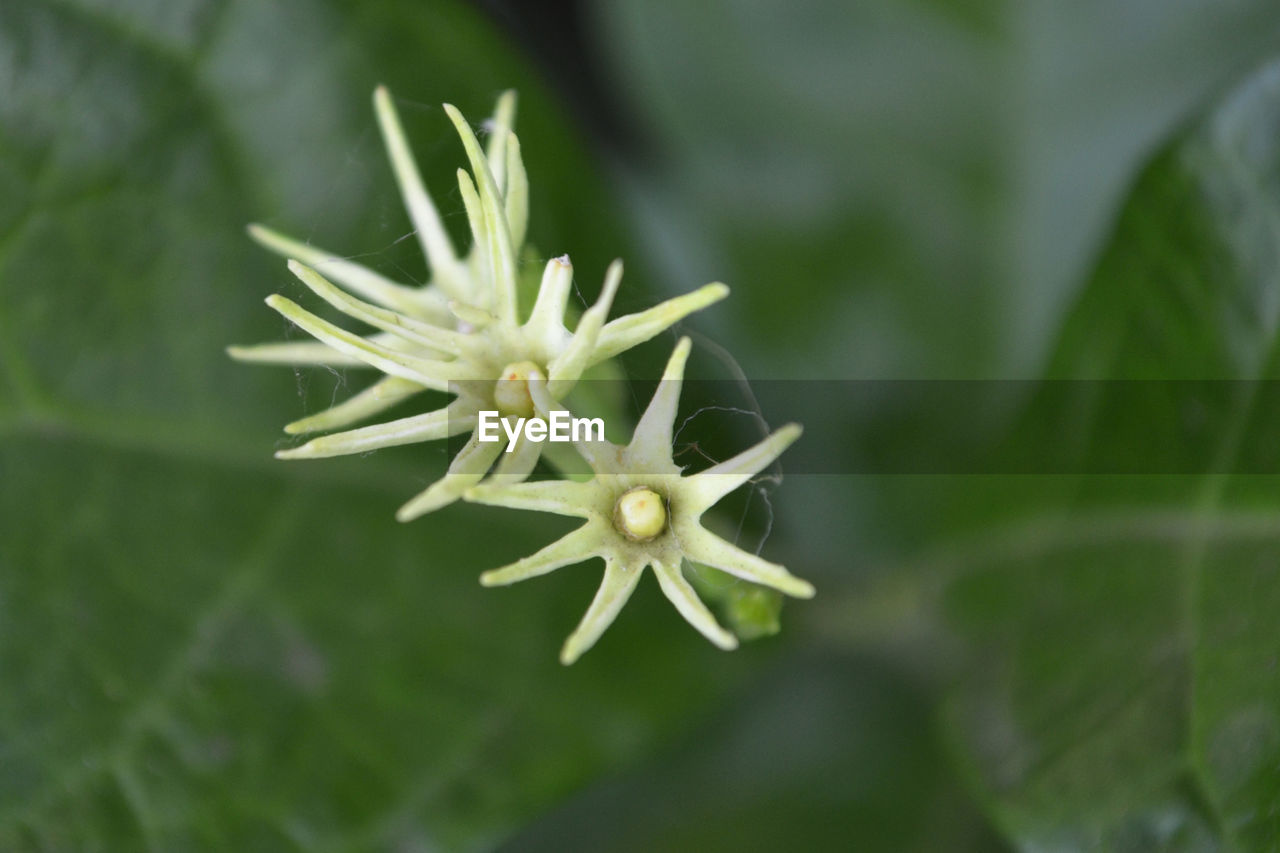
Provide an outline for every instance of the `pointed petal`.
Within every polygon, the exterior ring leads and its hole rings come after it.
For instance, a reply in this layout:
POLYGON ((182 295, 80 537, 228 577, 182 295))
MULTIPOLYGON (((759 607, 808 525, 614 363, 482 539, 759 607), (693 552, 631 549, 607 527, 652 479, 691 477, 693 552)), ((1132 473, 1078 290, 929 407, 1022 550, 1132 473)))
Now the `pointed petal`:
POLYGON ((515 509, 548 512, 567 516, 589 518, 596 514, 591 503, 595 490, 589 483, 561 480, 544 481, 509 484, 486 482, 469 489, 465 495, 466 501, 515 509))
POLYGON ((499 459, 498 464, 490 478, 490 482, 517 484, 527 479, 537 465, 543 444, 531 440, 522 433, 517 439, 513 449, 509 446, 499 459))
POLYGON ((453 405, 444 408, 418 415, 316 438, 299 447, 276 452, 275 457, 279 459, 310 459, 363 453, 383 448, 440 439, 473 429, 477 420, 474 412, 461 409, 453 405))
POLYGON ((340 352, 325 344, 310 341, 275 342, 253 345, 235 345, 227 347, 226 352, 235 360, 254 363, 303 366, 308 365, 319 365, 335 367, 371 367, 365 361, 340 352))
MULTIPOLYGON (((227 353, 234 359, 251 363, 291 365, 295 366, 318 365, 333 367, 347 367, 372 368, 370 364, 364 360, 336 350, 327 344, 316 341, 281 341, 245 346, 228 346, 227 353)), ((378 333, 366 337, 370 342, 394 350, 407 350, 411 347, 401 339, 384 333, 378 333)))
POLYGON ((496 319, 486 311, 466 303, 455 300, 448 302, 448 309, 458 320, 476 329, 484 328, 496 319))
POLYGON ((438 390, 448 390, 448 381, 457 377, 457 367, 451 363, 419 358, 390 348, 342 329, 314 315, 283 296, 273 295, 266 300, 269 306, 324 343, 341 352, 359 359, 389 374, 398 376, 438 390))
POLYGON ((326 276, 349 290, 384 306, 420 317, 425 316, 434 320, 442 315, 443 300, 433 291, 409 288, 356 263, 337 256, 332 253, 294 240, 258 224, 250 224, 247 229, 251 238, 267 249, 287 259, 295 259, 322 272, 326 276))
MULTIPOLYGON (((589 466, 598 475, 620 473, 622 448, 606 440, 573 441, 573 445, 589 466)), ((546 380, 538 371, 532 370, 527 380, 531 398, 539 416, 549 421, 551 411, 564 410, 563 405, 552 399, 549 393, 546 380)))
POLYGON ((523 245, 526 235, 529 210, 528 205, 529 183, 522 159, 520 146, 517 136, 512 132, 507 143, 506 164, 505 204, 504 209, 511 235, 511 244, 517 253, 523 245))
POLYGON ((464 492, 483 478, 502 449, 503 442, 480 442, 477 434, 473 433, 472 437, 452 461, 446 474, 398 510, 396 515, 397 521, 406 522, 452 503, 460 498, 464 492))
POLYGON ((752 447, 725 461, 685 479, 682 488, 689 492, 685 502, 686 511, 696 517, 723 497, 749 480, 774 462, 804 431, 799 424, 791 423, 786 425, 752 447))
POLYGON ((473 242, 481 255, 488 270, 489 257, 485 244, 489 240, 483 205, 471 174, 463 168, 458 168, 455 172, 472 236, 473 242))
POLYGON ((516 102, 516 90, 506 90, 498 97, 494 113, 485 126, 489 136, 485 151, 486 159, 494 176, 495 182, 501 192, 505 193, 507 187, 506 172, 508 140, 514 125, 516 102))
POLYGON ((564 566, 585 561, 596 555, 595 548, 599 541, 599 531, 593 524, 588 523, 538 551, 509 565, 483 573, 480 578, 481 584, 488 587, 506 585, 546 574, 564 566))
POLYGON ((535 303, 526 326, 534 330, 544 340, 552 334, 564 328, 564 316, 573 280, 573 268, 568 255, 549 260, 544 270, 535 303))
POLYGON ((374 94, 375 110, 384 141, 403 200, 431 269, 434 281, 445 291, 456 298, 466 295, 466 287, 460 276, 460 265, 453 247, 443 226, 438 212, 423 182, 387 88, 379 85, 374 94))
POLYGON ((601 294, 596 303, 583 314, 568 346, 548 364, 549 390, 552 397, 559 398, 570 390, 587 366, 620 284, 623 272, 623 266, 621 260, 615 260, 608 269, 601 294))
POLYGON ((423 385, 395 376, 387 376, 343 402, 323 411, 285 425, 284 432, 295 435, 342 428, 391 408, 408 397, 425 390, 423 385))
POLYGON ((737 547, 694 524, 689 524, 677 532, 682 551, 688 559, 705 564, 737 577, 776 589, 793 597, 808 598, 813 596, 814 590, 811 584, 790 574, 783 566, 772 563, 737 547))
POLYGON ((289 260, 288 265, 291 272, 309 288, 327 302, 349 316, 422 347, 436 351, 443 356, 461 354, 471 340, 465 335, 416 320, 401 313, 373 306, 349 295, 335 287, 316 271, 295 260, 289 260))
POLYGON ((729 293, 729 287, 719 282, 706 285, 690 293, 666 301, 650 309, 613 320, 603 327, 598 337, 595 350, 589 360, 589 366, 611 358, 652 338, 690 314, 725 298, 729 293))
POLYGON ((473 272, 474 291, 470 297, 472 301, 481 303, 491 311, 497 311, 493 283, 492 256, 487 247, 490 241, 482 203, 471 176, 466 170, 459 168, 457 174, 460 194, 462 198, 473 240, 474 248, 469 259, 473 272))
POLYGON ((635 429, 629 448, 633 457, 651 459, 670 459, 674 422, 678 408, 686 362, 691 348, 691 340, 685 336, 677 343, 651 400, 635 429))
POLYGON ((663 592, 685 620, 714 644, 722 649, 731 650, 738 646, 737 638, 731 633, 720 626, 710 611, 700 599, 693 588, 683 576, 679 566, 660 563, 655 563, 653 567, 663 592))
POLYGON ((613 560, 607 560, 602 582, 589 608, 577 628, 564 644, 560 658, 563 664, 570 665, 592 647, 605 630, 611 625, 632 594, 643 571, 642 567, 628 568, 613 560))
POLYGON ((501 195, 491 170, 474 134, 460 112, 451 105, 447 104, 443 106, 455 126, 465 148, 474 174, 481 204, 486 239, 485 244, 489 257, 489 265, 495 290, 495 312, 500 319, 514 324, 516 320, 516 261, 501 195))

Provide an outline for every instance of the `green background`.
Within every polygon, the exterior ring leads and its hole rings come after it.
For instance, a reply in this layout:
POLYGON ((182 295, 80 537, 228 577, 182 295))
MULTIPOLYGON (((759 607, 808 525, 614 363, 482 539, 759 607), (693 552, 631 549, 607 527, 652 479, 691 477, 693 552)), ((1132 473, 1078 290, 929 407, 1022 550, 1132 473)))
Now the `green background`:
MULTIPOLYGON (((426 444, 343 461, 275 462, 280 426, 362 386, 365 374, 244 367, 225 358, 224 345, 282 338, 287 329, 260 300, 301 289, 242 229, 258 220, 411 282, 424 276, 375 128, 368 95, 387 83, 451 231, 461 238, 466 221, 451 177, 463 155, 438 104, 447 100, 478 120, 504 87, 520 90, 519 130, 532 185, 531 241, 545 258, 569 251, 588 300, 613 256, 628 262, 617 314, 718 279, 735 288, 731 299, 685 324, 729 349, 751 379, 927 378, 1280 379, 1280 7, 1261 0, 969 3, 912 0, 587 3, 588 32, 611 103, 639 138, 632 147, 600 146, 516 40, 468 5, 390 0, 8 0, 0 5, 0 850, 423 850, 448 849, 1271 850, 1280 843, 1280 483, 1235 463, 1277 442, 1280 413, 1246 393, 1208 413, 1227 426, 1207 477, 883 477, 807 474, 755 488, 744 536, 819 588, 818 598, 785 607, 782 633, 722 654, 691 632, 648 581, 597 647, 570 669, 555 659, 600 575, 590 563, 508 589, 482 590, 476 575, 540 547, 566 528, 561 519, 461 505, 400 526, 393 511, 444 468, 445 448, 426 444)), ((1069 408, 1081 459, 1110 458, 1143 444, 1142 424, 1109 417, 1120 403, 1103 392, 1069 408)), ((636 366, 661 363, 670 334, 643 348, 636 366)), ((700 347, 702 371, 726 367, 700 347)))

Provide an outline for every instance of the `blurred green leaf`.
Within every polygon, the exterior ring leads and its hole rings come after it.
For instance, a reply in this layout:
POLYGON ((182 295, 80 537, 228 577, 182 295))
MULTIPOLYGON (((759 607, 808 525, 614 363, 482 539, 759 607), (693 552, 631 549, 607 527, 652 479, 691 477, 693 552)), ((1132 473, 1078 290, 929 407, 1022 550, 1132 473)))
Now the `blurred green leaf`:
MULTIPOLYGON (((1272 2, 1059 2, 657 3, 632 1, 594 5, 624 55, 618 70, 647 124, 665 183, 646 172, 632 196, 634 215, 676 276, 719 276, 734 284, 737 319, 722 334, 752 378, 880 377, 1275 378, 1280 299, 1277 71, 1269 69, 1224 102, 1214 103, 1280 47, 1280 15, 1272 2), (1176 132, 1178 139, 1150 162, 1151 152, 1176 132)), ((789 563, 810 566, 827 598, 806 615, 821 635, 859 643, 914 639, 920 646, 895 660, 937 673, 956 657, 917 607, 939 595, 974 664, 956 674, 944 718, 955 756, 976 798, 1009 839, 1028 849, 1267 849, 1277 843, 1280 692, 1273 611, 1280 580, 1274 479, 1244 476, 1280 434, 1280 416, 1247 392, 1214 394, 1201 416, 1227 429, 1210 467, 1243 472, 1234 477, 790 478, 777 515, 803 547, 789 563), (838 587, 876 577, 847 594, 838 587)), ((1082 460, 1161 456, 1129 413, 1163 418, 1165 411, 1116 406, 1123 387, 1094 383, 1052 416, 1071 419, 1082 460)))
POLYGON ((244 367, 225 357, 225 344, 279 338, 285 328, 260 301, 289 275, 243 235, 246 222, 260 219, 407 281, 425 276, 376 133, 369 98, 376 81, 390 84, 451 228, 464 227, 452 174, 464 156, 437 103, 449 99, 479 123, 504 87, 521 89, 520 129, 533 186, 533 240, 553 253, 571 251, 589 292, 613 253, 627 254, 589 160, 531 74, 473 12, 453 2, 91 2, 15 0, 0 5, 0 684, 0 849, 408 849, 485 846, 600 773, 643 755, 736 684, 754 655, 723 656, 686 628, 649 583, 597 651, 570 670, 558 665, 556 651, 592 593, 600 568, 587 565, 512 591, 483 591, 476 576, 556 537, 554 520, 460 506, 403 527, 392 512, 442 468, 444 449, 419 447, 353 460, 299 466, 271 460, 281 425, 368 380, 360 376, 244 367))
POLYGON ((964 800, 933 740, 919 735, 930 728, 928 697, 871 659, 827 652, 795 655, 763 674, 749 689, 733 695, 731 705, 658 757, 618 778, 608 779, 515 836, 512 847, 533 851, 560 851, 571 838, 575 848, 618 851, 687 850, 705 851, 857 849, 861 851, 996 851, 1005 849, 1000 840, 964 800))
MULTIPOLYGON (((1034 378, 1043 376, 1063 319, 1087 280, 1133 180, 1154 150, 1280 47, 1280 8, 1270 1, 1162 0, 1029 0, 1025 2, 894 0, 681 3, 670 0, 611 0, 590 4, 607 42, 624 103, 631 105, 650 157, 628 172, 629 210, 650 255, 672 281, 724 279, 735 293, 709 322, 750 379, 1034 378)), ((963 535, 1012 508, 1045 502, 1046 483, 968 483, 968 500, 957 506, 949 486, 895 477, 836 480, 796 476, 776 506, 776 521, 819 588, 850 585, 923 544, 963 535)), ((766 420, 793 417, 795 413, 765 411, 766 420)))
MULTIPOLYGON (((1201 400, 1200 419, 1223 425, 1210 452, 1213 473, 1200 477, 1087 477, 1072 481, 1059 516, 1017 550, 960 579, 947 598, 948 611, 973 648, 975 664, 953 693, 946 713, 962 764, 999 825, 1013 838, 1034 849, 1269 849, 1279 843, 1280 690, 1275 607, 1280 598, 1280 526, 1275 477, 1255 474, 1280 432, 1273 387, 1239 382, 1201 400)), ((1140 176, 1096 272, 1065 327, 1050 370, 1055 378, 1275 380, 1280 377, 1276 328, 1280 320, 1280 63, 1268 65, 1160 154, 1140 176)), ((1072 435, 1085 459, 1141 454, 1150 423, 1117 418, 1134 386, 1121 382, 1089 382, 1055 414, 1073 419, 1072 435)), ((1152 408, 1148 418, 1177 416, 1152 408)))
POLYGON ((1170 132, 1280 46, 1280 11, 1271 1, 1163 0, 1026 0, 1014 4, 985 0, 801 0, 783 5, 759 0, 601 0, 592 5, 616 57, 615 70, 655 150, 656 162, 634 189, 633 206, 656 255, 667 261, 673 279, 721 278, 735 287, 724 338, 751 378, 1037 377, 1053 334, 1085 275, 1137 168, 1170 132))

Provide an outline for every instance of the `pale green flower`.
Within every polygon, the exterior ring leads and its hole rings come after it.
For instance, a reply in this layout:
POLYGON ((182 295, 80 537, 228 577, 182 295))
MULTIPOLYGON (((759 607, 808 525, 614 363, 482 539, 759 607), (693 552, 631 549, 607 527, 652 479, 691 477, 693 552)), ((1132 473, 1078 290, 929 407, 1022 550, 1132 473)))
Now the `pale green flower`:
MULTIPOLYGON (((467 490, 467 501, 585 518, 587 523, 530 556, 480 576, 486 586, 503 585, 541 575, 598 556, 606 562, 602 584, 580 624, 563 646, 561 661, 570 664, 594 644, 628 600, 645 568, 652 567, 664 594, 690 624, 720 648, 732 649, 738 644, 734 635, 722 628, 682 574, 682 561, 690 560, 792 596, 809 598, 814 588, 782 567, 737 547, 704 528, 699 521, 708 508, 771 464, 801 433, 801 426, 789 423, 747 451, 694 475, 684 477, 672 457, 673 427, 690 343, 688 337, 679 341, 650 404, 635 429, 631 442, 624 447, 604 441, 574 443, 596 475, 589 482, 555 481, 512 483, 488 482, 467 490)), ((527 382, 538 414, 546 420, 558 405, 538 373, 527 382)))
POLYGON ((436 411, 320 437, 275 455, 284 459, 316 458, 356 453, 472 432, 470 439, 451 462, 447 474, 399 510, 397 517, 404 521, 446 505, 484 477, 501 454, 493 476, 508 482, 524 480, 537 464, 543 444, 520 438, 511 452, 504 454, 505 442, 480 442, 477 426, 479 411, 490 410, 523 417, 533 413, 525 378, 531 374, 547 376, 547 393, 559 401, 587 369, 655 336, 689 314, 726 297, 729 288, 716 282, 642 312, 605 322, 623 274, 619 260, 609 267, 599 301, 583 314, 572 333, 564 326, 573 270, 566 256, 547 263, 532 312, 522 321, 517 311, 517 261, 527 225, 528 187, 517 138, 510 130, 515 102, 509 93, 498 100, 487 153, 457 109, 444 105, 462 141, 473 171, 458 170, 458 183, 475 243, 465 260, 457 257, 418 173, 386 90, 375 92, 376 111, 400 187, 433 273, 430 285, 408 288, 355 264, 256 227, 250 232, 268 247, 291 258, 289 268, 310 289, 341 312, 379 331, 367 336, 354 334, 309 312, 281 295, 269 296, 267 304, 320 341, 230 348, 232 356, 249 361, 340 366, 368 365, 388 374, 386 378, 334 408, 286 426, 291 434, 344 428, 383 411, 425 388, 456 394, 456 400, 436 411), (320 271, 347 289, 335 287, 320 271))
MULTIPOLYGON (((493 301, 493 282, 487 272, 484 246, 475 243, 465 258, 458 257, 412 155, 390 95, 384 86, 374 90, 375 113, 400 192, 430 270, 430 283, 420 287, 403 285, 348 259, 253 223, 248 234, 270 251, 312 267, 352 293, 409 316, 454 329, 458 324, 448 306, 450 299, 487 308, 493 301)), ((502 194, 513 250, 517 253, 523 245, 528 215, 528 184, 518 143, 512 131, 516 105, 515 91, 504 92, 498 99, 493 116, 487 123, 489 137, 485 158, 490 173, 502 194)), ((235 355, 252 361, 343 366, 366 366, 362 360, 338 352, 323 343, 291 342, 236 349, 235 355)), ((394 347, 399 343, 392 335, 375 336, 379 342, 394 347)))

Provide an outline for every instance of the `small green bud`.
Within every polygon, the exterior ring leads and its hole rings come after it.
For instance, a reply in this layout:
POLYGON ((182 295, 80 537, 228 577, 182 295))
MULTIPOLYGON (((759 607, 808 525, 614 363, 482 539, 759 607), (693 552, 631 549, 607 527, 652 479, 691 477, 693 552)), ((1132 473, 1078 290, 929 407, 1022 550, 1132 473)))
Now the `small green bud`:
POLYGON ((783 602, 783 595, 775 590, 752 584, 740 583, 732 589, 727 598, 726 616, 734 633, 744 641, 777 634, 780 629, 779 617, 783 602))
POLYGON ((504 366, 494 387, 493 398, 500 414, 505 417, 517 417, 528 418, 534 414, 534 405, 528 387, 530 372, 540 370, 533 362, 522 361, 504 366))

